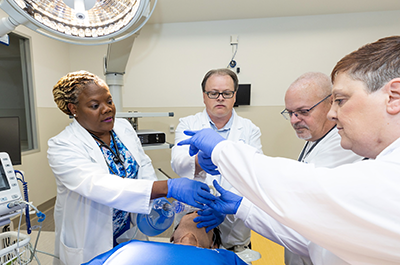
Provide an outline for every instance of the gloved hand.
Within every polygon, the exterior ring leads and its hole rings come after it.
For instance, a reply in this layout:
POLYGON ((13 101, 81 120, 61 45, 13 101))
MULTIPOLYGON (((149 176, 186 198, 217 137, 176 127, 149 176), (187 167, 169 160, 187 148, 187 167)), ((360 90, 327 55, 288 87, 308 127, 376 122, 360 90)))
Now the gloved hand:
POLYGON ((214 179, 213 184, 216 189, 221 195, 216 200, 210 201, 206 204, 215 210, 222 213, 227 214, 236 214, 237 211, 243 198, 243 197, 237 195, 231 192, 224 189, 220 186, 216 180, 215 181, 214 179))
POLYGON ((216 169, 217 167, 212 163, 211 158, 212 157, 208 157, 203 151, 199 151, 198 156, 198 162, 202 169, 206 172, 212 175, 218 175, 221 173, 217 170, 216 169))
POLYGON ((182 145, 186 145, 190 144, 189 152, 190 156, 197 154, 199 150, 203 151, 207 157, 211 157, 211 154, 216 145, 220 142, 226 140, 211 128, 206 128, 208 129, 204 129, 197 131, 184 131, 185 134, 192 137, 179 142, 177 145, 181 146, 182 145))
POLYGON ((203 205, 211 202, 211 200, 216 200, 216 197, 210 193, 210 188, 204 183, 198 181, 192 180, 185 178, 178 178, 174 179, 168 179, 167 184, 168 182, 168 191, 167 198, 172 197, 176 199, 192 206, 202 209, 206 206, 203 205))
POLYGON ((206 231, 207 233, 214 228, 221 224, 224 220, 226 216, 226 214, 221 213, 209 207, 205 208, 207 209, 197 211, 198 215, 201 215, 197 217, 192 220, 197 223, 198 221, 197 228, 199 228, 206 227, 206 231))

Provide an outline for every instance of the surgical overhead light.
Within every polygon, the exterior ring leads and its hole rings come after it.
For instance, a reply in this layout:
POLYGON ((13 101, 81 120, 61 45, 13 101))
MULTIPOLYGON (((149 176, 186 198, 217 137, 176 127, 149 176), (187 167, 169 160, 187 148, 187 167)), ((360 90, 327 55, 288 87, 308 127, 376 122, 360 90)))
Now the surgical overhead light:
POLYGON ((50 37, 63 41, 76 44, 86 44, 90 45, 99 44, 106 44, 127 38, 140 30, 150 17, 155 7, 157 0, 47 0, 0 0, 0 8, 4 10, 9 16, 8 18, 2 18, 0 22, 0 37, 15 29, 19 24, 24 25, 33 30, 50 37))

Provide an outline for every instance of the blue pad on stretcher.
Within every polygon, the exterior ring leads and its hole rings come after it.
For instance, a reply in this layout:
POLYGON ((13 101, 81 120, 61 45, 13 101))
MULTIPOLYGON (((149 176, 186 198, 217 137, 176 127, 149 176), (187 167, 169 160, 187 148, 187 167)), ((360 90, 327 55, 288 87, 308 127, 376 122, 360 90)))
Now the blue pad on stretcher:
POLYGON ((171 264, 178 265, 182 264, 201 265, 207 264, 210 265, 245 265, 246 263, 239 258, 236 254, 230 251, 222 249, 207 249, 190 246, 166 243, 146 241, 132 240, 119 245, 111 250, 96 257, 87 263, 81 265, 129 265, 133 264, 138 265, 161 265, 171 264))

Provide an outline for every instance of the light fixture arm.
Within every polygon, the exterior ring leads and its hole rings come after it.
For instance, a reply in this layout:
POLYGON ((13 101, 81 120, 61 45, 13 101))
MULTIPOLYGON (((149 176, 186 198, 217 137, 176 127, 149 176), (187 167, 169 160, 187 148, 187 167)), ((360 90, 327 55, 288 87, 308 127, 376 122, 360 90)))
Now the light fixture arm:
POLYGON ((6 1, 2 0, 4 1, 0 1, 0 8, 4 10, 10 16, 1 18, 0 23, 0 37, 5 35, 14 30, 17 26, 23 24, 25 24, 29 21, 25 17, 18 12, 17 8, 6 1))
POLYGON ((14 20, 10 17, 2 17, 0 21, 0 37, 3 36, 12 31, 20 24, 14 20))
POLYGON ((123 76, 125 73, 126 66, 132 49, 135 38, 140 34, 137 31, 135 34, 125 39, 118 42, 112 43, 108 45, 107 54, 104 58, 104 73, 106 77, 106 82, 110 89, 113 99, 115 105, 118 112, 122 111, 122 96, 123 76))
POLYGON ((107 54, 104 58, 104 74, 106 77, 106 82, 110 89, 117 112, 121 112, 123 107, 122 100, 122 88, 124 83, 123 78, 128 60, 132 49, 135 38, 139 35, 141 29, 151 16, 157 3, 157 0, 152 0, 154 6, 150 7, 151 3, 149 1, 146 7, 147 11, 147 14, 141 23, 139 27, 128 36, 126 36, 116 42, 111 43, 108 45, 107 54))

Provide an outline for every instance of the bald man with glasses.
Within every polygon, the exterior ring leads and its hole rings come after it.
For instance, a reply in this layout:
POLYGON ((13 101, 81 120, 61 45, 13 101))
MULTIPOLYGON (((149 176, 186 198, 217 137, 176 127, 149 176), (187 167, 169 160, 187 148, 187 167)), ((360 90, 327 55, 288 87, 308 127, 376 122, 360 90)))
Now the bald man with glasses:
MULTIPOLYGON (((315 72, 310 72, 304 74, 292 83, 288 89, 285 96, 285 109, 281 113, 285 119, 289 120, 297 135, 297 137, 306 141, 302 151, 299 156, 298 160, 305 163, 311 163, 318 167, 324 167, 333 168, 348 163, 352 163, 363 159, 351 151, 343 149, 340 145, 341 138, 337 131, 335 121, 327 119, 327 115, 331 107, 332 101, 331 93, 332 85, 329 77, 323 73, 315 72)), ((309 258, 295 254, 285 248, 285 265, 308 265, 313 264, 309 258)))
MULTIPOLYGON (((260 139, 261 134, 260 129, 249 120, 238 116, 233 108, 236 98, 236 92, 238 88, 238 79, 236 74, 228 68, 210 70, 206 73, 201 84, 204 103, 205 107, 204 111, 187 117, 181 118, 175 133, 175 144, 189 137, 183 133, 186 130, 200 130, 204 128, 211 128, 217 132, 223 137, 232 141, 245 143, 256 148, 259 153, 262 153, 262 147, 260 139)), ((171 160, 172 169, 181 177, 198 180, 206 183, 212 186, 212 181, 215 179, 226 189, 237 194, 237 191, 220 175, 213 176, 206 173, 199 165, 197 155, 192 157, 188 154, 189 146, 179 146, 175 145, 172 149, 171 160)), ((246 227, 242 221, 238 219, 233 215, 227 215, 224 222, 219 226, 221 231, 222 246, 227 249, 237 252, 241 252, 249 246, 250 240, 250 229, 246 227)))

